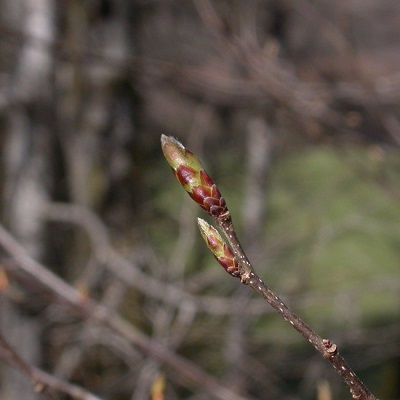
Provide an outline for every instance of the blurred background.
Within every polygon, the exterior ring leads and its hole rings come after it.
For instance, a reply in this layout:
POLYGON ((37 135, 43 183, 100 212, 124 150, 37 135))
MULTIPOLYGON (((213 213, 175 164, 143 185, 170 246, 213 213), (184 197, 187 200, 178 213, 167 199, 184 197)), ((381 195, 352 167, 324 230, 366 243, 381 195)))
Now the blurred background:
MULTIPOLYGON (((1 200, 0 269, 0 332, 22 359, 65 382, 77 385, 105 400, 220 399, 324 400, 351 399, 347 389, 330 365, 257 295, 226 274, 212 257, 197 231, 196 217, 208 218, 178 185, 161 153, 160 134, 175 136, 198 155, 226 199, 243 246, 261 277, 321 335, 334 341, 355 371, 381 400, 400 399, 400 41, 400 4, 398 0, 297 0, 130 0, 0 0, 0 186, 1 200), (44 270, 50 271, 87 299, 92 299, 127 325, 124 335, 64 304, 61 292, 40 280, 44 270), (23 249, 10 246, 7 231, 42 268, 35 273, 21 267, 27 258, 16 257, 23 249), (173 363, 177 356, 188 364, 173 363), (137 337, 150 343, 147 349, 137 337)), ((9 367, 4 349, 0 353, 0 398, 5 399, 88 399, 59 392, 35 394, 29 379, 17 368, 9 367)))

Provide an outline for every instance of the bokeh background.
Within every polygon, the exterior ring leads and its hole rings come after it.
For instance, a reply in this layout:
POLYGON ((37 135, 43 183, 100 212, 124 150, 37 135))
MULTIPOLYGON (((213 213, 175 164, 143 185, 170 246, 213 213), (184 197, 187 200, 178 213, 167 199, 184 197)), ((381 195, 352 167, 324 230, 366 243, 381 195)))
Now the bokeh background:
MULTIPOLYGON (((0 333, 25 362, 71 384, 75 384, 104 400, 221 399, 323 400, 350 399, 350 394, 330 365, 259 297, 223 271, 207 250, 196 228, 196 216, 207 218, 178 185, 161 153, 160 133, 174 135, 199 156, 226 199, 245 250, 262 278, 321 335, 335 342, 352 367, 381 400, 400 399, 400 2, 396 0, 280 0, 0 0, 0 190, 1 194, 0 275, 0 333), (65 303, 60 287, 42 282, 43 270, 51 271, 84 298, 103 306, 110 321, 117 316, 127 329, 117 331, 65 303), (33 258, 42 269, 30 271, 22 267, 33 258), (8 232, 22 247, 10 246, 8 232), (176 356, 187 364, 177 365, 176 356)), ((0 398, 5 399, 91 399, 52 391, 35 394, 26 372, 14 367, 3 342, 0 353, 0 398)))

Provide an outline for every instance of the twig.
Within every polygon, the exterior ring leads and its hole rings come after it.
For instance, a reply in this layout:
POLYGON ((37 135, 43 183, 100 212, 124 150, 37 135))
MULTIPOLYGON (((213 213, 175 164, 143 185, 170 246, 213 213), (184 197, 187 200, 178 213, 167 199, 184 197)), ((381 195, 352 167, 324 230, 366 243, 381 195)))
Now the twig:
POLYGON ((217 260, 230 275, 240 278, 242 283, 249 286, 258 293, 321 354, 324 358, 328 360, 350 389, 353 399, 362 400, 377 400, 374 396, 350 367, 339 353, 336 344, 319 336, 283 302, 277 294, 268 287, 255 271, 247 257, 237 237, 228 208, 225 201, 214 182, 204 169, 195 155, 184 147, 180 142, 173 138, 162 135, 161 140, 163 152, 177 179, 192 198, 196 202, 210 215, 214 218, 228 240, 229 246, 226 245, 216 229, 203 220, 198 219, 200 231, 208 246, 217 260))
POLYGON ((237 237, 235 231, 230 214, 229 213, 221 218, 215 217, 216 221, 225 235, 238 261, 240 274, 239 276, 242 283, 249 286, 258 293, 262 295, 267 302, 291 325, 309 342, 313 345, 316 350, 326 359, 332 364, 334 368, 344 381, 349 387, 353 398, 360 400, 377 400, 374 396, 350 367, 339 353, 336 344, 327 339, 324 339, 317 334, 281 300, 279 296, 267 286, 263 280, 258 276, 243 250, 237 237))
MULTIPOLYGON (((71 224, 75 224, 84 229, 90 239, 93 254, 96 259, 100 263, 123 282, 150 297, 161 300, 169 306, 179 308, 183 303, 189 304, 195 308, 196 313, 205 313, 213 315, 233 315, 238 314, 238 311, 232 308, 229 300, 221 296, 201 295, 193 295, 178 285, 174 285, 163 282, 154 277, 147 274, 138 267, 135 262, 124 257, 112 246, 107 229, 98 216, 88 208, 80 205, 68 203, 56 203, 45 203, 42 211, 43 217, 51 221, 57 221, 71 224)), ((256 315, 263 314, 261 300, 251 301, 251 314, 256 315)))
POLYGON ((51 393, 46 390, 46 388, 51 388, 68 395, 77 400, 100 400, 100 398, 92 394, 86 390, 76 385, 68 383, 31 365, 22 358, 12 347, 3 336, 0 332, 0 358, 2 359, 11 365, 17 368, 29 378, 33 386, 34 391, 43 393, 48 400, 55 400, 55 397, 51 393))
POLYGON ((84 319, 95 322, 107 328, 121 336, 137 347, 143 352, 148 354, 156 360, 174 370, 180 376, 180 382, 195 384, 210 394, 221 400, 245 400, 240 396, 227 387, 219 383, 217 379, 207 373, 183 357, 176 354, 158 342, 149 338, 120 316, 94 301, 85 297, 77 290, 30 257, 22 246, 0 225, 0 244, 17 262, 20 269, 29 275, 34 281, 38 282, 55 294, 58 298, 79 312, 84 319))

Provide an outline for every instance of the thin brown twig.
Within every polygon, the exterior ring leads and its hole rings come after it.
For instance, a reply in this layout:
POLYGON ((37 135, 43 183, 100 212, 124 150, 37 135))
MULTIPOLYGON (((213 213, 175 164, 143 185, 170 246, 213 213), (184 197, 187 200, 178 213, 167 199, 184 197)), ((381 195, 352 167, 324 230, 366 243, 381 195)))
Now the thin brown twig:
POLYGON ((324 357, 328 360, 350 389, 353 399, 362 400, 377 400, 374 396, 350 367, 339 353, 336 344, 327 339, 324 339, 317 334, 284 303, 277 294, 268 287, 255 271, 244 251, 238 238, 225 200, 214 182, 204 169, 199 159, 191 151, 187 149, 175 138, 161 135, 161 144, 164 155, 179 182, 194 201, 208 213, 217 223, 229 242, 229 247, 224 241, 216 229, 200 218, 198 220, 200 231, 207 245, 223 268, 231 275, 240 279, 243 284, 248 285, 258 293, 324 357))
POLYGON ((307 324, 290 309, 280 298, 277 294, 268 287, 255 271, 252 265, 248 259, 237 237, 229 211, 223 215, 215 218, 216 221, 225 235, 237 259, 239 265, 240 277, 242 283, 249 286, 258 293, 295 329, 326 359, 328 360, 350 389, 353 399, 362 400, 377 400, 376 398, 364 384, 339 353, 336 344, 327 339, 324 339, 314 332, 311 327, 307 324))

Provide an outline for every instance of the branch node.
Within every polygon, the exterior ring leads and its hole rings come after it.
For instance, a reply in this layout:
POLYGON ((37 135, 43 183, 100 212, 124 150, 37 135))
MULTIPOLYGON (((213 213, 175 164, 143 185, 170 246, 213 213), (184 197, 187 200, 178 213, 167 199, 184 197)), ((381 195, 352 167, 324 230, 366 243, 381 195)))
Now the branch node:
MULTIPOLYGON (((254 278, 254 274, 250 271, 247 271, 242 273, 241 272, 240 277, 241 283, 245 285, 248 285, 252 283, 252 278, 254 278)), ((240 267, 241 269, 243 268, 241 267, 240 267)))
POLYGON ((337 354, 337 345, 329 340, 327 339, 323 339, 323 343, 325 350, 325 352, 324 357, 328 359, 331 358, 337 354))

